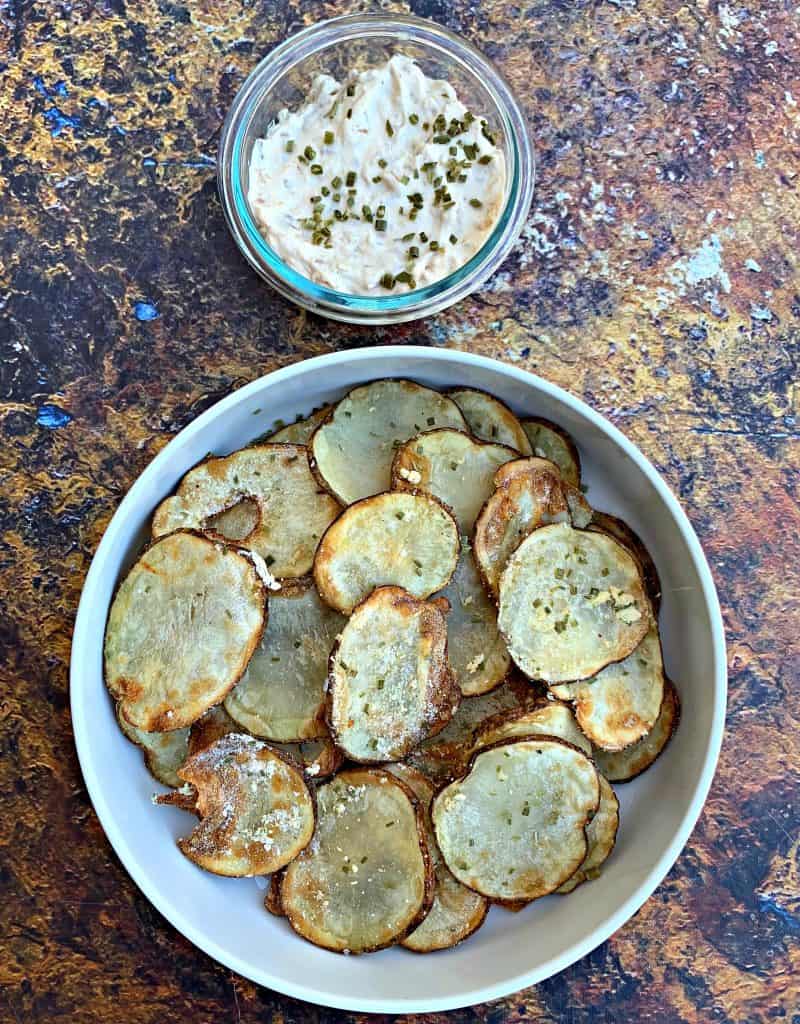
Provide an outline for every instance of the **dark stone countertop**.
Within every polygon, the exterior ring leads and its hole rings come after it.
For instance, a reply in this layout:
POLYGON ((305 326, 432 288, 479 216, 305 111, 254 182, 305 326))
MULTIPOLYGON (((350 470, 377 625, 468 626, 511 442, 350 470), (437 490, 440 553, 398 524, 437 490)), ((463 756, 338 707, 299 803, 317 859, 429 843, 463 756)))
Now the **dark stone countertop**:
POLYGON ((225 229, 216 192, 213 165, 220 122, 241 80, 262 54, 300 26, 349 9, 350 5, 294 0, 77 0, 0 3, 0 425, 0 606, 0 790, 4 801, 0 833, 0 1020, 21 1022, 312 1021, 346 1017, 280 997, 231 974, 179 937, 135 888, 108 845, 83 788, 70 730, 67 677, 72 623, 86 569, 107 521, 137 474, 176 431, 230 390, 280 365, 339 348, 391 341, 462 348, 511 361, 570 389, 613 420, 650 457, 680 496, 704 544, 720 591, 728 637, 731 678, 727 734, 712 795, 689 844, 664 883, 636 916, 594 953, 550 981, 497 1003, 453 1014, 459 1020, 562 1022, 711 1022, 800 1021, 800 836, 798 407, 800 199, 800 30, 795 3, 545 0, 521 3, 421 0, 410 8, 459 30, 495 59, 525 103, 538 152, 538 191, 524 236, 498 274, 472 298, 427 322, 370 331, 319 320, 283 302, 246 269, 225 229))

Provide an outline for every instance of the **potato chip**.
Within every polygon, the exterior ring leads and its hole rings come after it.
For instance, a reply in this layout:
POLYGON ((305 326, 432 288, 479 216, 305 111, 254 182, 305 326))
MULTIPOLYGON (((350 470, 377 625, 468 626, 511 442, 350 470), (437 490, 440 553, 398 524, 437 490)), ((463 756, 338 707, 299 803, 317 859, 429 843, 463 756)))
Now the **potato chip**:
POLYGON ((469 388, 460 388, 447 392, 460 408, 473 435, 480 439, 510 446, 522 455, 531 455, 532 451, 527 435, 521 423, 506 405, 493 396, 481 390, 469 388))

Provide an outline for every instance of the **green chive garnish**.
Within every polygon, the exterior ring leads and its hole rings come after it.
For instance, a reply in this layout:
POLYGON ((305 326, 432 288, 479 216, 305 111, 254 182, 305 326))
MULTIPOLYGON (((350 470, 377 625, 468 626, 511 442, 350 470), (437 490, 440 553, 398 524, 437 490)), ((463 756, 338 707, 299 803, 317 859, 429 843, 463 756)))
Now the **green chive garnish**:
POLYGON ((406 283, 412 291, 416 286, 416 282, 413 276, 407 271, 402 271, 395 276, 395 281, 397 282, 406 283))
POLYGON ((294 151, 295 143, 292 139, 286 141, 285 148, 286 153, 291 153, 294 151))
POLYGON ((392 126, 388 118, 385 123, 386 134, 390 137, 394 136, 394 131, 392 126))
POLYGON ((304 155, 308 160, 312 160, 315 158, 316 154, 315 150, 311 146, 307 146, 304 150, 304 155))
POLYGON ((450 143, 450 136, 446 134, 440 134, 433 137, 432 141, 436 144, 444 145, 450 143))
POLYGON ((385 288, 390 290, 394 288, 395 282, 393 275, 389 273, 386 273, 381 277, 380 282, 381 286, 385 288))
POLYGON ((373 176, 372 181, 374 183, 378 183, 382 181, 382 176, 380 175, 375 175, 377 176, 373 176))
POLYGON ((323 167, 318 164, 312 164, 310 168, 310 172, 314 175, 323 175, 323 167))
POLYGON ((355 185, 356 179, 356 172, 352 171, 349 171, 346 176, 346 183, 347 187, 351 187, 355 185))
POLYGON ((387 161, 384 159, 379 159, 378 162, 378 166, 382 168, 383 169, 387 167, 387 161))
POLYGON ((428 242, 428 237, 426 233, 424 232, 420 232, 419 236, 420 240, 424 243, 428 242))
POLYGON ((415 234, 415 232, 411 232, 407 234, 403 236, 402 235, 401 241, 406 242, 410 241, 414 238, 415 234))
POLYGON ((352 116, 353 110, 352 108, 348 108, 346 114, 346 118, 351 120, 352 116))
POLYGON ((411 246, 408 250, 408 255, 409 259, 415 259, 419 257, 419 248, 416 246, 411 246))
POLYGON ((489 164, 493 157, 489 154, 485 154, 479 158, 478 163, 484 165, 489 164))
POLYGON ((382 232, 386 230, 387 224, 386 219, 376 219, 375 222, 375 230, 382 232))
POLYGON ((413 125, 417 125, 419 121, 419 117, 417 113, 413 113, 409 115, 409 122, 413 125))
POLYGON ((439 249, 439 245, 438 241, 434 240, 432 240, 429 245, 430 250, 432 251, 436 251, 439 249))
POLYGON ((334 133, 331 131, 326 131, 324 134, 324 143, 327 145, 331 145, 334 141, 334 133))
POLYGON ((350 97, 354 96, 355 92, 355 86, 351 84, 346 87, 346 96, 350 97))
POLYGON ((341 177, 337 176, 332 179, 330 184, 333 189, 339 189, 342 183, 341 177))
POLYGON ((449 239, 450 243, 454 245, 458 242, 458 237, 454 234, 450 234, 449 239))
POLYGON ((330 189, 326 186, 322 186, 321 191, 322 195, 327 197, 330 193, 330 189))
POLYGON ((483 204, 478 198, 472 198, 468 201, 470 205, 475 208, 481 208, 483 204))

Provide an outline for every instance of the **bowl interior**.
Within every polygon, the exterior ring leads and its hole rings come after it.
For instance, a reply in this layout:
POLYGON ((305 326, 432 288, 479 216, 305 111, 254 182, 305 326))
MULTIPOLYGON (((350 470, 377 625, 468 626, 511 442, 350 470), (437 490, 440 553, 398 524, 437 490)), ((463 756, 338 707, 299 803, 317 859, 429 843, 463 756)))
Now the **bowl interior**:
POLYGON ((725 657, 719 609, 708 569, 693 532, 667 489, 636 449, 602 419, 564 392, 517 369, 459 353, 389 348, 337 354, 289 367, 241 389, 196 420, 153 461, 129 493, 106 532, 87 579, 75 631, 72 660, 72 713, 80 760, 92 800, 108 836, 132 877, 164 915, 198 946, 250 979, 297 997, 341 1008, 390 1012, 418 1012, 451 1008, 497 997, 549 976, 591 950, 631 916, 664 876, 687 839, 709 787, 719 747, 725 704, 725 657), (198 870, 179 853, 173 840, 191 827, 189 819, 176 809, 154 807, 149 797, 158 787, 145 770, 140 753, 120 734, 102 678, 102 640, 108 607, 116 581, 140 546, 155 505, 173 489, 181 475, 210 451, 223 454, 256 438, 278 418, 291 419, 341 395, 351 385, 381 376, 406 376, 437 387, 478 386, 498 395, 520 415, 540 415, 558 422, 578 440, 591 504, 624 517, 640 534, 656 560, 664 588, 661 624, 666 667, 684 703, 681 726, 661 760, 639 779, 616 788, 621 802, 621 826, 616 848, 601 877, 570 898, 549 896, 516 915, 493 907, 483 928, 464 945, 429 959, 423 971, 415 955, 395 948, 371 956, 343 958, 306 944, 262 908, 264 881, 221 879, 198 870))

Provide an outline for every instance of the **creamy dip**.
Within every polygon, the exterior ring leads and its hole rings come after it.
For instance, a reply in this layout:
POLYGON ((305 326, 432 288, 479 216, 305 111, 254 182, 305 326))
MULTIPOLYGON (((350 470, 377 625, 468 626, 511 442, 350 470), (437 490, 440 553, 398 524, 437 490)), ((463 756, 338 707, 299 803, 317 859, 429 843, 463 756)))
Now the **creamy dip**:
POLYGON ((502 212, 507 177, 504 158, 486 122, 468 111, 448 82, 426 77, 414 61, 399 54, 380 67, 350 74, 343 84, 325 74, 315 78, 307 103, 297 111, 282 110, 264 138, 256 141, 251 158, 248 197, 255 218, 267 242, 286 263, 315 282, 352 295, 382 295, 429 285, 461 267, 480 249, 502 212))

